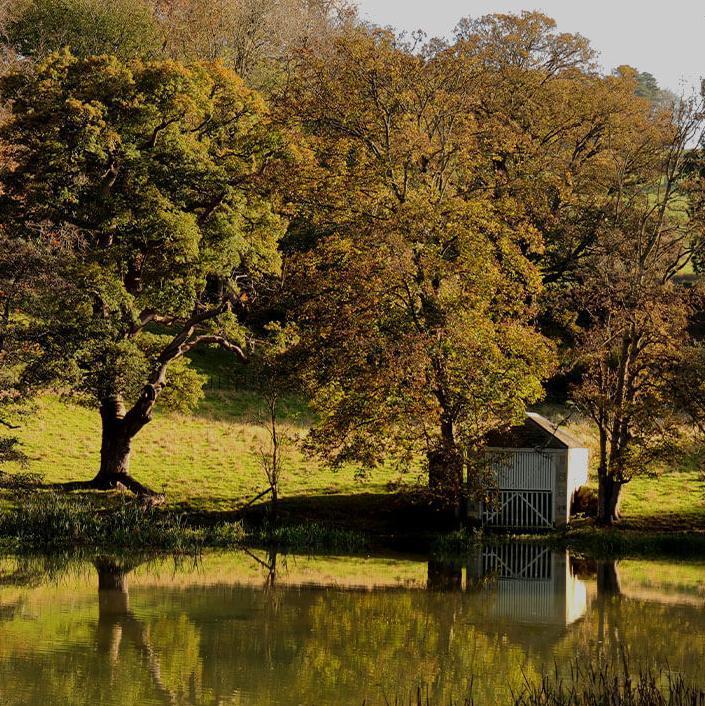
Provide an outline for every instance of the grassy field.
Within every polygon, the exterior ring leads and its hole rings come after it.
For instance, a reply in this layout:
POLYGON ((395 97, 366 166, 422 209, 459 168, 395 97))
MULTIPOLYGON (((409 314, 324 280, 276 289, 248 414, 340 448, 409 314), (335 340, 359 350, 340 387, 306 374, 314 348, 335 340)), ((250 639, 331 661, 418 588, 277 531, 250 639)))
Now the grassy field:
MULTIPOLYGON (((207 354, 195 362, 210 378, 206 397, 197 410, 189 415, 160 412, 135 440, 131 472, 138 480, 166 494, 168 507, 213 516, 226 516, 262 491, 267 485, 257 457, 266 435, 257 420, 262 408, 258 396, 239 381, 228 376, 221 358, 207 354)), ((353 467, 333 472, 307 456, 294 444, 288 450, 288 466, 280 488, 284 505, 295 517, 353 525, 359 530, 377 518, 380 528, 395 520, 390 513, 400 512, 392 487, 421 480, 417 471, 384 468, 361 480, 353 467)), ((18 434, 31 461, 30 471, 42 474, 47 483, 91 479, 97 470, 101 425, 97 411, 74 405, 51 394, 38 399, 35 412, 26 418, 18 434)), ((694 461, 684 457, 683 465, 657 476, 636 478, 625 488, 623 505, 624 523, 629 528, 655 531, 705 529, 705 477, 694 461)), ((283 426, 290 435, 302 438, 311 420, 305 404, 294 399, 285 404, 286 420, 283 426)), ((569 420, 564 427, 594 449, 594 436, 588 421, 569 420)), ((547 408, 542 411, 558 422, 564 413, 560 408, 547 408)))
MULTIPOLYGON (((266 480, 258 462, 258 450, 265 442, 265 431, 258 424, 259 403, 256 394, 249 392, 213 391, 192 415, 157 413, 154 420, 135 439, 131 464, 132 475, 147 485, 166 494, 168 505, 206 511, 234 509, 266 488, 266 480)), ((100 442, 100 418, 96 411, 72 404, 53 396, 45 396, 38 400, 36 412, 26 420, 18 434, 31 461, 30 471, 42 474, 48 483, 90 479, 96 474, 100 442)), ((291 445, 287 452, 288 463, 282 486, 283 495, 320 495, 385 492, 388 483, 400 475, 385 470, 366 481, 358 480, 353 468, 337 471, 326 469, 304 455, 297 446, 291 445)), ((302 436, 306 427, 305 410, 295 403, 289 403, 289 417, 282 427, 291 435, 302 436)))
MULTIPOLYGON (((676 468, 663 468, 657 473, 635 477, 623 490, 621 507, 624 525, 630 528, 657 531, 671 529, 705 529, 705 471, 701 465, 701 459, 697 454, 684 453, 681 463, 676 468)), ((596 486, 596 472, 595 463, 598 452, 598 443, 591 421, 570 416, 566 419, 565 410, 554 406, 546 406, 540 411, 584 443, 590 451, 593 478, 591 482, 596 486)))

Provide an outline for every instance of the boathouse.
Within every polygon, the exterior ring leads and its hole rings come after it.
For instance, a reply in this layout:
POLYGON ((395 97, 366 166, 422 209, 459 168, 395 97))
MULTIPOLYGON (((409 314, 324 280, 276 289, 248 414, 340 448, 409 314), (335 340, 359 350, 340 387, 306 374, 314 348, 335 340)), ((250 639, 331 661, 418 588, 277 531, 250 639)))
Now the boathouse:
POLYGON ((571 435, 539 414, 528 413, 523 424, 510 428, 507 432, 491 434, 486 451, 490 476, 496 486, 484 502, 470 503, 469 512, 471 518, 487 527, 537 529, 563 525, 569 521, 571 504, 575 491, 588 480, 589 450, 571 435))

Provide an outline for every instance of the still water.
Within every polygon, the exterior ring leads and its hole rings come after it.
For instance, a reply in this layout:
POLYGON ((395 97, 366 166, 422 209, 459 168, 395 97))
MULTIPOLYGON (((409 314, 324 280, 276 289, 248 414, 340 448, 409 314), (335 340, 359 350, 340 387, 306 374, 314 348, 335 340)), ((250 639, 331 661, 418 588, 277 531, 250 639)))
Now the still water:
POLYGON ((375 704, 409 694, 416 685, 425 684, 435 705, 472 694, 477 704, 499 704, 526 679, 539 679, 545 671, 567 670, 573 660, 620 659, 626 651, 631 665, 667 667, 705 688, 705 563, 626 561, 601 563, 575 559, 538 546, 515 545, 481 549, 462 563, 398 558, 311 557, 258 552, 204 554, 198 561, 101 559, 55 567, 42 560, 0 557, 0 705, 197 704, 375 704))

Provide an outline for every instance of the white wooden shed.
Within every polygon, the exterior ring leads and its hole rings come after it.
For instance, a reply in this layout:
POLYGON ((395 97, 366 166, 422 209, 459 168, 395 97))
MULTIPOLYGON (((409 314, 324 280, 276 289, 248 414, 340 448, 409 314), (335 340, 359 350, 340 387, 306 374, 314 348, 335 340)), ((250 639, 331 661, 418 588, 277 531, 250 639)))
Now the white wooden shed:
POLYGON ((491 474, 496 484, 496 496, 493 501, 474 503, 469 506, 469 514, 484 526, 502 528, 543 528, 563 525, 569 521, 573 496, 578 487, 588 482, 589 450, 575 438, 539 414, 527 413, 524 423, 512 428, 505 433, 491 435, 488 439, 487 453, 491 474))

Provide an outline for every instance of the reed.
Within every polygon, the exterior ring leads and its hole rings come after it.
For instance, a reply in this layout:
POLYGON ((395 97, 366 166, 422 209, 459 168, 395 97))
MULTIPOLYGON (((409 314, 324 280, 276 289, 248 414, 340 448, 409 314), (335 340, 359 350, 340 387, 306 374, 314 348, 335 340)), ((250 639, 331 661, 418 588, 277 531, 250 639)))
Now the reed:
MULTIPOLYGON (((527 680, 517 692, 503 700, 498 699, 496 704, 510 706, 705 706, 705 689, 687 683, 681 675, 669 671, 641 670, 636 673, 631 672, 625 659, 619 667, 605 661, 584 663, 576 659, 571 666, 570 676, 547 675, 538 683, 527 680)), ((408 697, 385 698, 380 702, 386 706, 441 706, 427 687, 416 687, 408 697)), ((473 696, 443 702, 443 706, 477 706, 473 696)), ((363 706, 372 706, 373 701, 363 700, 363 706)))
POLYGON ((0 534, 14 551, 45 549, 52 550, 72 546, 119 548, 159 549, 169 551, 192 551, 203 545, 202 533, 187 526, 180 515, 167 513, 129 497, 123 498, 107 509, 88 497, 77 498, 69 494, 45 490, 27 490, 15 501, 10 509, 0 513, 0 534))

